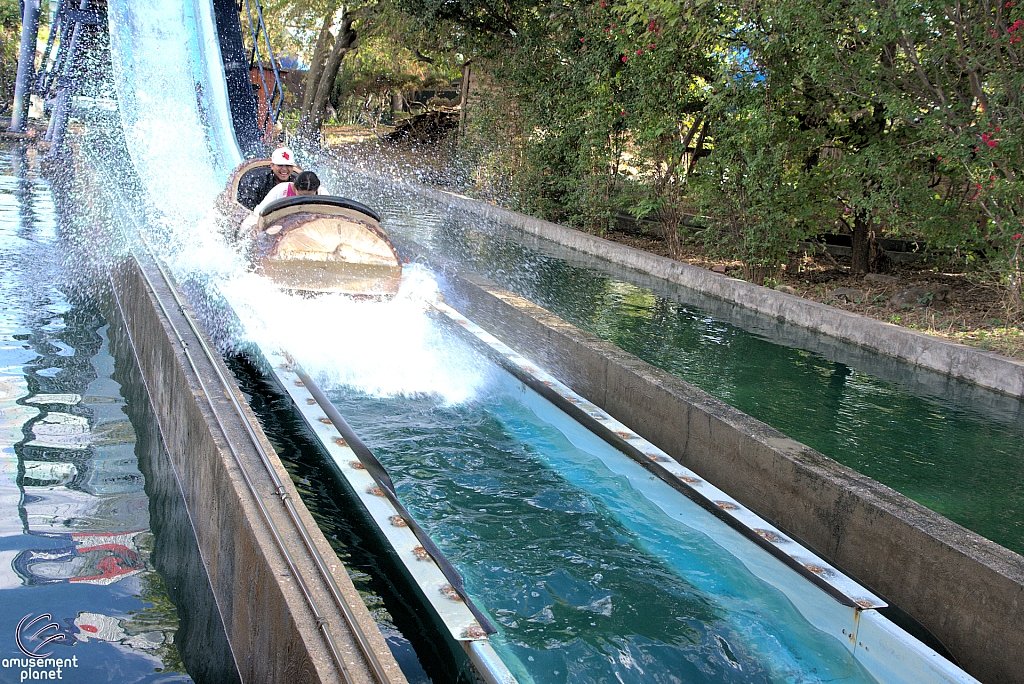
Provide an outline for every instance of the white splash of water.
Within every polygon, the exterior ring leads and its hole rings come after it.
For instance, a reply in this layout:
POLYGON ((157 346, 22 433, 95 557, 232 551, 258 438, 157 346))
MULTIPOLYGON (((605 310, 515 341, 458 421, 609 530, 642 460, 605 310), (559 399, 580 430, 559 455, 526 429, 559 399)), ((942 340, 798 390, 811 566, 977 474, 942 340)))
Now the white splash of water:
POLYGON ((208 206, 226 182, 228 172, 242 161, 230 120, 222 62, 210 0, 111 0, 108 7, 112 64, 123 128, 132 159, 156 206, 167 215, 196 218, 196 211, 208 206))
POLYGON ((220 289, 243 325, 245 338, 265 348, 286 350, 325 389, 346 385, 377 398, 404 396, 431 395, 450 405, 466 402, 476 396, 486 382, 485 364, 467 348, 451 342, 431 319, 428 303, 437 297, 437 286, 428 270, 418 265, 408 265, 399 294, 391 301, 358 301, 342 295, 320 295, 308 299, 281 291, 264 278, 251 274, 225 282, 220 289))
POLYGON ((194 224, 180 224, 174 232, 175 244, 181 247, 164 256, 174 272, 181 278, 190 278, 205 282, 229 281, 246 273, 247 265, 236 246, 228 243, 221 233, 216 212, 211 210, 194 224))
POLYGON ((485 379, 484 365, 462 346, 451 344, 427 314, 427 302, 437 297, 437 285, 423 267, 408 266, 399 296, 388 302, 354 301, 338 294, 304 298, 280 290, 268 280, 247 272, 245 260, 221 236, 211 206, 241 158, 232 128, 210 0, 110 0, 109 7, 112 62, 126 141, 137 171, 161 217, 150 217, 148 241, 167 262, 180 281, 197 283, 209 293, 219 291, 238 316, 244 337, 267 348, 284 349, 327 388, 347 384, 375 397, 430 394, 451 405, 473 398, 485 379))

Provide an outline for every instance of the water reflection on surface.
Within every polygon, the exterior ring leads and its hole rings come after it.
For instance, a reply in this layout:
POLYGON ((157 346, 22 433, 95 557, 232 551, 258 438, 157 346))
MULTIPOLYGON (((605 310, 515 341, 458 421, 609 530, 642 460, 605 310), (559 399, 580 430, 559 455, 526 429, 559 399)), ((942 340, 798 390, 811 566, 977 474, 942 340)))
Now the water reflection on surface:
MULTIPOLYGON (((62 236, 58 234, 57 212, 46 181, 39 177, 31 151, 0 147, 0 598, 5 609, 0 616, 0 653, 11 658, 48 654, 62 662, 61 679, 72 681, 191 682, 178 651, 179 618, 162 575, 154 569, 159 545, 151 525, 151 511, 137 450, 152 460, 153 440, 140 444, 119 382, 107 322, 82 292, 62 286, 62 236)), ((20 681, 23 660, 0 669, 0 681, 20 681)))

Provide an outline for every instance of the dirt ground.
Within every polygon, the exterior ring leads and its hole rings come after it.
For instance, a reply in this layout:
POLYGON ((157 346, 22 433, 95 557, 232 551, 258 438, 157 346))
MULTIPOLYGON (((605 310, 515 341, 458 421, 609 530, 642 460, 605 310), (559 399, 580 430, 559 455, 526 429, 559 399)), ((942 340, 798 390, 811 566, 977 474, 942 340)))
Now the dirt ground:
MULTIPOLYGON (((1024 327, 1008 322, 1006 306, 1001 291, 977 276, 948 272, 922 262, 894 262, 887 274, 859 276, 849 274, 849 258, 822 253, 803 257, 787 265, 779 275, 777 289, 886 322, 1024 360, 1024 327)), ((657 238, 613 231, 603 237, 662 256, 669 256, 664 240, 657 238)), ((722 271, 731 276, 742 278, 743 270, 741 263, 718 262, 708 259, 696 251, 689 251, 680 260, 697 266, 722 271)))

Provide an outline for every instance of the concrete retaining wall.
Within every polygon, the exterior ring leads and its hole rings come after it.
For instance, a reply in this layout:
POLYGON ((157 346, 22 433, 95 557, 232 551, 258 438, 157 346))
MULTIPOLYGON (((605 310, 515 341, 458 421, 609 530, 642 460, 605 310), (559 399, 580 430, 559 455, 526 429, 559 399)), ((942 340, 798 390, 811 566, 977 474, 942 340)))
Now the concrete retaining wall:
POLYGON ((871 349, 898 359, 1017 397, 1024 397, 1024 363, 989 352, 885 323, 836 308, 725 276, 708 270, 642 251, 559 225, 455 194, 415 185, 410 185, 415 192, 445 205, 451 205, 548 240, 681 285, 694 290, 785 321, 871 349))
POLYGON ((1021 682, 1024 669, 1024 558, 969 531, 880 484, 795 441, 683 381, 571 325, 543 309, 480 278, 446 269, 445 295, 449 303, 690 468, 809 545, 820 554, 916 618, 948 647, 965 669, 987 684, 1021 682))
MULTIPOLYGON (((321 577, 275 491, 270 476, 199 343, 154 264, 128 259, 111 271, 110 278, 117 310, 109 313, 123 317, 198 541, 198 545, 242 682, 295 684, 343 681, 305 599, 227 443, 229 438, 295 562, 331 631, 354 682, 374 682, 341 610, 332 600, 326 581, 321 577), (216 416, 201 389, 209 390, 216 416), (186 348, 197 366, 194 371, 186 356, 186 348)), ((230 391, 239 399, 288 494, 363 631, 394 683, 406 681, 338 558, 303 505, 288 476, 219 357, 214 361, 230 382, 230 391)))

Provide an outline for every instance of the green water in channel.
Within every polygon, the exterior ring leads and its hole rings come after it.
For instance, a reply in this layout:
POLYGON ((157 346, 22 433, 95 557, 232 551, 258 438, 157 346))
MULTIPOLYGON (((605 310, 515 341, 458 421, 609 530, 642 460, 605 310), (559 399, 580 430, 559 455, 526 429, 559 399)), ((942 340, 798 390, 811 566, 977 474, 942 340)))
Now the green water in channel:
POLYGON ((714 313, 676 294, 681 288, 637 285, 645 280, 600 260, 538 241, 484 219, 452 210, 441 210, 405 192, 384 192, 352 180, 349 185, 355 193, 362 192, 382 210, 383 225, 400 239, 412 240, 548 309, 569 322, 682 379, 843 464, 882 483, 971 530, 1020 554, 1024 551, 1024 410, 1020 401, 834 341, 821 342, 806 332, 779 339, 777 327, 719 302, 714 313))
POLYGON ((431 397, 374 400, 348 388, 331 390, 330 398, 387 467, 401 499, 463 575, 468 591, 499 625, 493 643, 506 662, 518 662, 535 682, 874 682, 842 644, 812 626, 776 588, 761 581, 695 522, 704 513, 684 499, 685 516, 667 515, 624 477, 527 410, 499 380, 490 387, 469 402, 447 407, 431 397))

